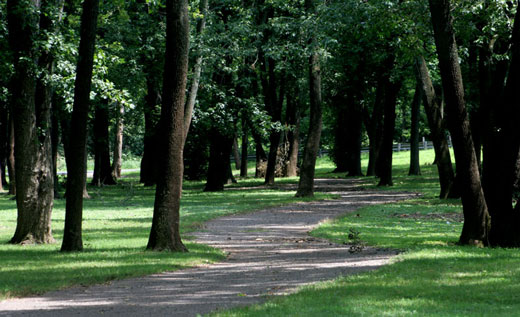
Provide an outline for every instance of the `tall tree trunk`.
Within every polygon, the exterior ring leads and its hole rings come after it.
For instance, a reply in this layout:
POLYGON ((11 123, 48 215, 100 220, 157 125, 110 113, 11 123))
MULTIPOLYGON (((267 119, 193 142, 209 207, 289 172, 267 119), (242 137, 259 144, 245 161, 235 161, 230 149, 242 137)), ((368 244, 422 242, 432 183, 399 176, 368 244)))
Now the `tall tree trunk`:
MULTIPOLYGON (((269 63, 268 70, 269 76, 268 91, 267 93, 270 98, 267 98, 269 106, 268 108, 273 122, 280 122, 281 120, 283 102, 285 95, 285 81, 282 77, 279 84, 280 86, 277 96, 276 90, 277 82, 276 84, 275 65, 274 60, 269 58, 269 63)), ((280 141, 282 135, 280 131, 276 130, 271 131, 269 139, 270 143, 265 179, 265 185, 273 185, 275 181, 275 177, 277 158, 280 141)))
POLYGON ((8 186, 6 175, 7 160, 8 150, 9 124, 8 110, 7 104, 0 102, 0 174, 0 190, 2 190, 8 186))
POLYGON ((97 20, 99 9, 99 0, 85 0, 83 3, 83 10, 81 18, 80 36, 80 40, 76 73, 75 90, 71 124, 75 132, 70 135, 69 140, 69 153, 66 157, 66 162, 68 174, 67 179, 65 224, 63 240, 61 251, 79 251, 83 250, 82 236, 82 224, 83 198, 86 181, 86 147, 87 127, 90 99, 91 84, 93 68, 93 58, 95 50, 95 40, 97 25, 97 20))
POLYGON ((96 186, 107 185, 114 185, 116 182, 112 175, 110 160, 109 137, 109 120, 108 101, 105 100, 95 106, 95 115, 93 128, 94 136, 94 142, 95 160, 93 177, 92 181, 92 185, 96 186))
POLYGON ((241 168, 241 159, 240 154, 238 148, 238 143, 236 135, 233 139, 232 149, 233 155, 235 162, 235 166, 236 170, 240 170, 241 168))
POLYGON ((59 102, 55 92, 53 95, 53 105, 51 121, 52 121, 51 126, 51 132, 52 154, 52 163, 54 186, 54 198, 59 198, 59 190, 58 169, 57 165, 58 161, 58 155, 59 137, 60 133, 59 128, 59 122, 57 104, 59 102))
MULTIPOLYGON (((320 58, 315 48, 309 59, 309 86, 310 108, 310 113, 309 132, 305 146, 302 165, 300 173, 300 177, 296 197, 309 197, 314 195, 314 179, 316 160, 320 144, 322 124, 322 116, 321 77, 320 58)), ((316 11, 314 0, 305 0, 305 6, 308 14, 314 15, 316 11)), ((310 44, 311 48, 315 39, 311 39, 310 44)))
POLYGON ((12 111, 10 111, 9 115, 8 148, 7 163, 9 178, 9 190, 8 195, 16 195, 16 175, 15 168, 15 135, 13 117, 12 111))
POLYGON ((422 93, 419 82, 417 82, 415 90, 414 97, 412 102, 411 117, 411 123, 410 152, 410 160, 409 175, 421 175, 420 167, 419 150, 419 130, 420 112, 420 108, 422 97, 422 93))
POLYGON ((511 247, 520 247, 520 235, 518 228, 520 221, 520 215, 513 211, 512 204, 515 183, 517 179, 517 167, 520 148, 520 134, 517 127, 520 114, 520 107, 518 103, 518 93, 520 89, 520 11, 517 7, 512 37, 511 61, 507 75, 507 81, 502 98, 499 103, 495 102, 490 110, 488 134, 483 178, 483 183, 487 205, 493 221, 489 236, 490 244, 494 246, 511 247))
POLYGON ((360 104, 358 92, 353 92, 351 96, 347 96, 347 109, 346 120, 344 123, 347 127, 347 134, 342 136, 346 142, 346 149, 347 159, 346 171, 348 176, 363 176, 361 168, 361 152, 362 132, 363 112, 361 104, 360 104))
MULTIPOLYGON (((184 114, 184 141, 185 143, 190 128, 192 117, 193 112, 198 92, 201 75, 202 66, 203 58, 201 52, 198 52, 193 69, 192 81, 190 89, 188 94, 187 101, 184 114)), ((208 0, 201 0, 199 4, 199 9, 202 16, 197 22, 196 32, 200 39, 200 37, 205 29, 208 10, 208 0)))
POLYGON ((140 182, 144 184, 144 186, 151 186, 155 185, 158 174, 157 167, 157 153, 158 149, 157 138, 157 133, 159 117, 158 110, 159 106, 162 102, 161 92, 160 94, 158 81, 155 77, 155 74, 151 72, 147 74, 147 94, 145 98, 145 107, 144 111, 145 127, 144 143, 143 156, 141 161, 140 174, 140 182))
POLYGON ((242 120, 242 139, 241 146, 242 150, 241 155, 241 160, 240 177, 247 177, 248 171, 248 147, 249 143, 248 138, 248 128, 247 121, 245 117, 245 115, 243 115, 242 120))
POLYGON ((31 1, 20 3, 16 1, 8 1, 7 6, 9 34, 9 39, 13 52, 15 64, 15 73, 12 86, 12 110, 15 133, 16 183, 16 195, 18 214, 16 231, 10 243, 54 243, 51 230, 51 216, 53 204, 53 185, 51 151, 50 128, 51 98, 52 90, 48 81, 44 78, 38 77, 35 72, 38 66, 52 74, 53 68, 53 60, 49 51, 42 51, 38 58, 36 52, 36 41, 39 33, 52 32, 52 21, 49 15, 49 8, 57 4, 50 1, 40 6, 40 1, 31 1))
POLYGON ((396 114, 396 106, 398 94, 401 88, 402 84, 401 82, 394 82, 388 81, 385 89, 384 108, 384 115, 383 138, 381 148, 378 159, 379 168, 378 171, 378 176, 380 179, 378 186, 393 186, 392 175, 393 142, 393 138, 395 130, 396 114))
POLYGON ((376 163, 378 159, 383 134, 382 130, 383 126, 382 119, 383 121, 384 99, 384 93, 385 81, 387 81, 386 75, 383 75, 378 81, 376 91, 376 96, 371 117, 369 114, 367 108, 364 108, 364 119, 368 134, 369 140, 369 159, 366 176, 376 176, 376 163))
POLYGON ((256 163, 255 174, 255 178, 259 178, 261 174, 261 166, 267 162, 267 156, 263 147, 262 143, 262 139, 260 135, 255 129, 253 125, 249 123, 249 127, 251 128, 251 132, 255 143, 256 163))
POLYGON ((461 190, 464 218, 464 223, 459 242, 460 244, 481 243, 487 244, 490 225, 490 218, 481 184, 479 171, 467 113, 464 98, 464 92, 456 42, 452 22, 450 0, 429 0, 433 27, 446 103, 446 109, 448 117, 448 126, 452 137, 457 167, 457 173, 461 183, 461 190))
POLYGON ((210 134, 210 153, 209 164, 207 174, 207 180, 204 191, 221 191, 224 189, 224 185, 228 183, 230 171, 229 172, 231 150, 233 142, 233 139, 221 133, 218 128, 213 128, 210 134))
POLYGON ((117 109, 117 114, 115 132, 114 148, 113 153, 112 169, 111 173, 113 178, 117 179, 121 178, 122 160, 123 141, 124 123, 124 114, 125 110, 123 104, 119 104, 119 109, 117 109))
POLYGON ((183 172, 183 150, 185 131, 184 127, 185 93, 188 69, 189 33, 188 0, 166 0, 167 23, 166 28, 166 47, 163 86, 163 102, 161 112, 159 165, 161 169, 161 173, 158 178, 155 199, 153 221, 147 248, 153 250, 178 251, 182 252, 187 250, 181 240, 179 224, 180 220, 180 202, 182 190, 183 172))
POLYGON ((446 137, 445 126, 443 116, 443 110, 439 102, 434 89, 426 63, 423 57, 419 56, 416 60, 416 76, 421 88, 423 97, 423 102, 430 129, 436 157, 436 163, 438 171, 440 183, 440 193, 439 197, 442 199, 451 198, 456 198, 452 196, 455 180, 455 176, 452 165, 449 147, 446 137))
POLYGON ((288 158, 286 166, 286 176, 289 177, 297 176, 298 164, 299 145, 300 131, 300 120, 299 89, 297 84, 292 91, 292 96, 288 95, 287 102, 287 122, 291 127, 287 135, 287 137, 289 144, 289 149, 288 158))

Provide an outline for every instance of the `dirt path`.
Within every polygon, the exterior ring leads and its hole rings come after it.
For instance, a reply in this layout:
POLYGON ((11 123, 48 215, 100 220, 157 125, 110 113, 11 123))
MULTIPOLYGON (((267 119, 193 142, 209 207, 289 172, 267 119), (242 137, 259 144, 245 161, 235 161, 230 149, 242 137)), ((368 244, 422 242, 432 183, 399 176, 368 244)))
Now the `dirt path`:
POLYGON ((261 302, 269 295, 287 293, 301 285, 331 279, 342 275, 375 269, 388 262, 394 252, 369 248, 351 254, 349 245, 338 245, 308 236, 307 232, 323 221, 371 204, 380 204, 408 198, 414 194, 356 190, 358 184, 353 180, 317 180, 318 190, 339 194, 341 198, 337 200, 297 204, 269 209, 248 214, 224 217, 207 223, 204 231, 195 233, 198 242, 221 248, 229 253, 228 259, 222 263, 190 269, 113 282, 109 284, 89 287, 78 287, 47 293, 42 296, 17 299, 0 302, 0 315, 70 316, 75 315, 176 316, 193 316, 231 307, 261 302))

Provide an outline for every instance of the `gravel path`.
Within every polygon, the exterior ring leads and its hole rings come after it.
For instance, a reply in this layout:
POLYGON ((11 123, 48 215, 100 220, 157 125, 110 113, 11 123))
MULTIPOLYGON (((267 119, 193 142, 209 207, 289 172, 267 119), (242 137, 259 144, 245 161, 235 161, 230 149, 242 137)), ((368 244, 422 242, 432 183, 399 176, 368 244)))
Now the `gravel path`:
POLYGON ((195 233, 196 241, 224 249, 230 256, 222 263, 173 272, 169 272, 138 278, 115 281, 106 285, 73 288, 47 293, 42 296, 14 299, 0 302, 0 316, 26 315, 43 316, 99 315, 118 316, 194 316, 221 309, 261 302, 271 295, 287 293, 302 285, 332 279, 339 276, 375 269, 386 263, 396 252, 369 248, 353 253, 349 245, 339 245, 308 236, 307 232, 322 222, 367 205, 391 202, 408 198, 416 194, 358 190, 358 180, 317 180, 318 190, 338 194, 341 198, 337 200, 296 204, 268 209, 248 214, 223 217, 207 223, 203 231, 195 233))

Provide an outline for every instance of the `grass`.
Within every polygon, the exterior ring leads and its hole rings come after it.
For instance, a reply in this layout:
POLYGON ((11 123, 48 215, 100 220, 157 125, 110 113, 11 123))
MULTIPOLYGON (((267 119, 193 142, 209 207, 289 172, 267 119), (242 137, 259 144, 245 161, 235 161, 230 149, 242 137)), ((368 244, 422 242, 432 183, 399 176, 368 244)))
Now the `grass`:
MULTIPOLYGON (((514 316, 520 313, 520 251, 513 249, 463 247, 455 245, 461 230, 461 204, 456 200, 442 201, 434 197, 439 191, 434 167, 427 164, 422 166, 422 176, 407 176, 408 169, 407 152, 394 154, 394 187, 389 189, 421 192, 422 196, 404 202, 368 207, 321 226, 310 234, 342 243, 358 243, 400 250, 401 254, 394 258, 392 264, 368 273, 341 277, 335 280, 304 287, 294 294, 282 297, 276 297, 263 304, 216 313, 217 316, 449 316, 514 316)), ((429 151, 421 153, 422 162, 433 162, 433 154, 429 151)), ((366 187, 375 187, 376 180, 368 180, 366 187)), ((323 170, 322 176, 340 176, 323 170)))
MULTIPOLYGON (((63 233, 65 201, 61 199, 55 201, 52 226, 56 244, 19 246, 7 244, 16 228, 16 203, 4 193, 0 195, 0 300, 8 298, 40 293, 76 285, 87 285, 106 282, 112 280, 174 270, 222 260, 225 256, 220 250, 193 243, 189 239, 189 232, 203 229, 204 222, 219 216, 256 210, 275 205, 285 204, 303 200, 294 198, 295 192, 276 188, 256 187, 263 182, 258 179, 245 179, 219 193, 206 193, 202 191, 204 183, 191 181, 185 182, 181 210, 181 233, 190 253, 164 253, 145 251, 152 220, 153 204, 155 189, 143 187, 137 183, 138 173, 129 173, 118 185, 101 188, 89 187, 89 193, 92 198, 85 201, 84 210, 83 232, 84 252, 64 254, 59 252, 63 233)), ((332 196, 319 194, 316 199, 330 198, 332 196)), ((279 181, 294 183, 295 179, 279 181)))

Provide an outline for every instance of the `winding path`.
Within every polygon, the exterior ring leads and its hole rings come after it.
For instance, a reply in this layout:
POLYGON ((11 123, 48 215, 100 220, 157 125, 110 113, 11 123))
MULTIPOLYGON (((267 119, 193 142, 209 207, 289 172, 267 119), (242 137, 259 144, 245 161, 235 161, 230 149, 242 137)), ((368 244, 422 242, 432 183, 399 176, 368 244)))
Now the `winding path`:
POLYGON ((28 315, 43 316, 99 315, 118 316, 194 316, 221 309, 261 302, 271 295, 287 293, 302 285, 330 279, 343 275, 375 269, 386 263, 395 252, 370 248, 357 252, 349 252, 350 246, 333 244, 327 241, 310 237, 307 233, 322 222, 371 204, 380 204, 409 198, 415 194, 378 191, 359 190, 357 180, 317 180, 317 190, 339 194, 340 200, 301 203, 268 209, 248 214, 224 217, 206 223, 204 230, 194 234, 199 242, 220 248, 229 253, 228 259, 221 263, 179 271, 162 273, 144 277, 111 282, 110 284, 87 287, 77 287, 47 293, 42 296, 14 299, 0 302, 0 316, 28 315))

